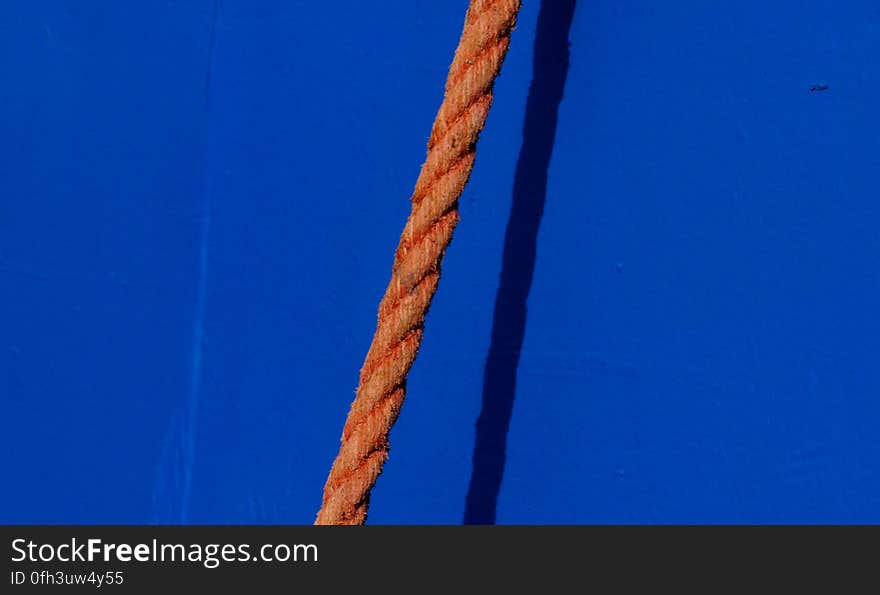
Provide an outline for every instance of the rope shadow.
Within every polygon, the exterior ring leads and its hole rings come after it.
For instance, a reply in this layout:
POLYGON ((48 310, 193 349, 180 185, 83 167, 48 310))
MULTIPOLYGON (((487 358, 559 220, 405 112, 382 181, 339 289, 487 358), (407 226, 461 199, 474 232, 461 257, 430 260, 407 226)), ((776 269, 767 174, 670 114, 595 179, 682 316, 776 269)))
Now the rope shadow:
POLYGON ((477 419, 472 474, 465 504, 464 524, 495 524, 497 503, 504 471, 507 438, 515 394, 516 378, 525 331, 528 299, 535 268, 537 236, 545 204, 548 172, 556 131, 559 105, 562 99, 569 65, 569 36, 576 0, 543 0, 539 9, 534 50, 533 76, 526 104, 522 144, 515 172, 511 211, 505 235, 500 280, 495 303, 491 340, 484 371, 481 413, 477 419))

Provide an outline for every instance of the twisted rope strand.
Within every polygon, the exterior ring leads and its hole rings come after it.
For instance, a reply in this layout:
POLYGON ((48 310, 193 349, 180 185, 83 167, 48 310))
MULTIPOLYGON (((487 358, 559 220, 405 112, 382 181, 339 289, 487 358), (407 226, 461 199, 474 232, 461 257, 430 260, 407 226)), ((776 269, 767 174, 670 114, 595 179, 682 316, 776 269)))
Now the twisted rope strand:
POLYGON ((342 433, 341 446, 325 484, 322 505, 314 524, 363 524, 366 519, 371 490, 388 456, 388 434, 398 415, 405 397, 406 377, 416 357, 423 334, 425 316, 438 286, 442 260, 459 218, 457 202, 473 168, 476 144, 492 102, 492 88, 508 48, 521 0, 471 0, 460 41, 448 73, 444 97, 431 131, 427 155, 411 197, 412 209, 395 254, 391 279, 379 307, 377 328, 360 373, 359 385, 342 433))

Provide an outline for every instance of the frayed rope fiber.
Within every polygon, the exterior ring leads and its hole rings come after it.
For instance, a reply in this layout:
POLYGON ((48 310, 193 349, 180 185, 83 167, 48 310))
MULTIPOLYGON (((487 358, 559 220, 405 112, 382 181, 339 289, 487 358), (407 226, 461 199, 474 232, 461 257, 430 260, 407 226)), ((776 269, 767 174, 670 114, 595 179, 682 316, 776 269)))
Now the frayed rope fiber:
POLYGON ((492 89, 507 50, 521 0, 471 0, 460 41, 448 73, 444 97, 431 131, 427 155, 411 198, 412 207, 395 255, 391 279, 379 307, 377 329, 361 370, 359 386, 342 432, 341 445, 324 488, 323 501, 315 525, 361 525, 366 520, 371 490, 388 456, 389 444, 388 436, 404 401, 407 375, 414 361, 423 335, 424 319, 438 285, 442 260, 459 218, 458 201, 473 168, 477 140, 486 120, 493 97, 492 89))

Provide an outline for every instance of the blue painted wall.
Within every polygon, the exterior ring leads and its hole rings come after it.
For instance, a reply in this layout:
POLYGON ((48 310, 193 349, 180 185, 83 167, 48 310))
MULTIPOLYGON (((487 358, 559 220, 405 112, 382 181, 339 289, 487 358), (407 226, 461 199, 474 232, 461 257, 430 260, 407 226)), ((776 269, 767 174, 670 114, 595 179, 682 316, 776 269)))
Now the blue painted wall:
MULTIPOLYGON (((525 2, 461 209, 462 215, 392 443, 392 455, 372 497, 371 523, 880 522, 880 402, 880 234, 876 176, 880 162, 880 9, 870 1, 610 2, 558 0, 525 2)), ((168 0, 152 2, 32 0, 0 4, 0 463, 6 486, 0 495, 0 521, 68 523, 311 523, 375 323, 375 315, 467 3, 418 1, 321 3, 292 0, 168 0)))

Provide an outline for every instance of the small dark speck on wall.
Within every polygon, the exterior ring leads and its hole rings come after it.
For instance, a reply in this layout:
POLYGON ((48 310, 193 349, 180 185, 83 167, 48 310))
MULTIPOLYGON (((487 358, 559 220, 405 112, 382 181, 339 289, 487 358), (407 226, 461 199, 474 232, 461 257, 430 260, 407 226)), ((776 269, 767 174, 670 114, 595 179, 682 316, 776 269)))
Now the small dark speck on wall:
POLYGON ((828 90, 829 86, 828 84, 815 84, 810 87, 810 92, 815 92, 824 91, 828 90))

